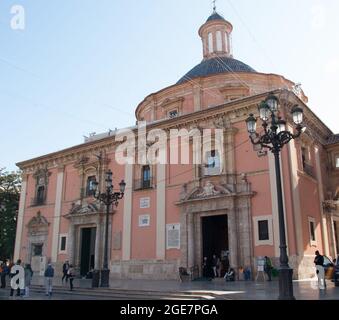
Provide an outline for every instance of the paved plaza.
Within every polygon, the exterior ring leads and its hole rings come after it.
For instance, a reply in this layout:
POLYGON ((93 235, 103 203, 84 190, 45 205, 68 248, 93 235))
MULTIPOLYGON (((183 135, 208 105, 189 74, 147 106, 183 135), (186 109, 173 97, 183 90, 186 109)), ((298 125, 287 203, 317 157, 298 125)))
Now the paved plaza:
MULTIPOLYGON (((277 300, 279 290, 277 281, 267 282, 246 282, 242 281, 232 282, 225 282, 221 279, 203 282, 197 281, 191 282, 165 281, 131 280, 111 280, 109 289, 103 288, 97 288, 95 289, 80 287, 85 285, 78 279, 74 282, 75 286, 75 290, 70 292, 68 286, 62 285, 60 279, 56 278, 54 282, 53 297, 46 297, 44 293, 43 281, 43 277, 35 277, 31 290, 31 297, 23 299, 41 300, 125 300, 138 300, 142 299, 153 300, 216 300, 277 300)), ((327 281, 327 290, 319 290, 316 280, 312 280, 294 281, 294 294, 297 300, 339 300, 339 287, 335 287, 333 282, 327 281)), ((5 289, 0 289, 0 299, 4 300, 13 299, 21 299, 23 298, 9 298, 9 286, 5 289)))

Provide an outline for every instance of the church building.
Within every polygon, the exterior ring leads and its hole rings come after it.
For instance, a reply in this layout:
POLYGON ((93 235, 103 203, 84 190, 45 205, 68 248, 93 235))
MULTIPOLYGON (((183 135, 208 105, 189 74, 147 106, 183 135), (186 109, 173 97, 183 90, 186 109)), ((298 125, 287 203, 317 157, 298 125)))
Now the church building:
MULTIPOLYGON (((271 152, 253 150, 245 122, 250 114, 258 115, 258 105, 272 93, 279 99, 280 113, 287 122, 288 130, 293 131, 291 108, 297 104, 303 109, 305 131, 301 136, 284 147, 281 153, 281 171, 288 257, 295 278, 308 278, 314 275, 314 254, 317 249, 330 258, 335 258, 339 252, 339 135, 335 135, 308 106, 308 98, 298 85, 280 75, 263 73, 234 58, 232 51, 232 24, 215 10, 198 31, 202 44, 202 61, 174 84, 149 95, 135 108, 136 121, 147 125, 131 127, 127 131, 135 134, 137 140, 132 147, 137 160, 141 146, 148 151, 163 133, 167 134, 164 156, 167 163, 154 163, 148 159, 121 164, 117 156, 126 140, 117 139, 119 132, 113 131, 91 136, 79 145, 18 163, 23 179, 16 235, 15 258, 31 264, 34 272, 43 272, 48 261, 53 263, 57 272, 61 274, 64 261, 68 259, 82 277, 91 269, 101 270, 104 262, 106 230, 106 207, 94 197, 96 184, 100 192, 105 192, 106 171, 112 170, 115 189, 119 189, 118 183, 123 179, 126 184, 123 198, 111 208, 108 217, 108 263, 111 279, 178 279, 180 267, 202 271, 203 257, 211 258, 214 253, 221 259, 228 255, 231 266, 237 270, 241 267, 249 267, 255 275, 260 257, 270 256, 275 266, 279 267, 280 243, 278 206, 274 157, 271 152), (193 136, 188 137, 189 161, 185 163, 169 161, 176 157, 172 148, 175 144, 170 135, 171 130, 185 130, 189 132, 211 132, 211 138, 198 143, 201 161, 194 161, 195 140, 193 136), (137 133, 141 127, 147 138, 143 140, 137 133)), ((177 155, 182 155, 180 148, 184 139, 181 135, 177 155)))

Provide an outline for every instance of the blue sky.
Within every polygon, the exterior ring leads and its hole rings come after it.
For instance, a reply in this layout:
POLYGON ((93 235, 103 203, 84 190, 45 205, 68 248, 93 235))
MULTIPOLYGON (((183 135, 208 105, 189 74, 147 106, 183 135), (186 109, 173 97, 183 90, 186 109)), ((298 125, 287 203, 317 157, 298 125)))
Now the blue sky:
MULTIPOLYGON (((206 0, 48 0, 1 0, 0 8, 0 166, 12 170, 16 169, 15 163, 78 144, 83 143, 83 135, 129 126, 135 123, 134 110, 146 95, 173 84, 202 59, 202 50, 198 30, 212 12, 212 1, 206 0), (12 16, 10 10, 13 5, 22 5, 25 9, 25 31, 12 30, 10 24, 12 16)), ((218 0, 216 9, 234 25, 233 38, 234 57, 248 64, 258 71, 281 74, 295 82, 300 82, 309 99, 309 106, 334 132, 339 133, 339 104, 335 98, 339 81, 339 61, 338 20, 339 4, 338 0, 287 0, 283 1, 261 0, 218 0)))

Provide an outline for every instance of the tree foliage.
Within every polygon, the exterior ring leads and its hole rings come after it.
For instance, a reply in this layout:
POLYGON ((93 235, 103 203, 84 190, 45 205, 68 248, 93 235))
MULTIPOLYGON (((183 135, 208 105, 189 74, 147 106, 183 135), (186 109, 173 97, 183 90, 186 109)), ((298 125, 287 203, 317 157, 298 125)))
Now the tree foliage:
POLYGON ((4 170, 0 168, 0 261, 8 258, 12 258, 14 251, 16 232, 17 216, 19 204, 19 200, 21 187, 21 176, 20 172, 13 172, 9 173, 4 170))

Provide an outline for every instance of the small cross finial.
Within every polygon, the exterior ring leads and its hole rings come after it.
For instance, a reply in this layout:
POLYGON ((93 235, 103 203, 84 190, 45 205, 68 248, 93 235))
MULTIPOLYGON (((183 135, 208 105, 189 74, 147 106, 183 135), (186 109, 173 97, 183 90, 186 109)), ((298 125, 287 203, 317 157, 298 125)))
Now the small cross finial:
POLYGON ((213 11, 215 14, 216 10, 216 1, 218 0, 213 0, 213 11))

